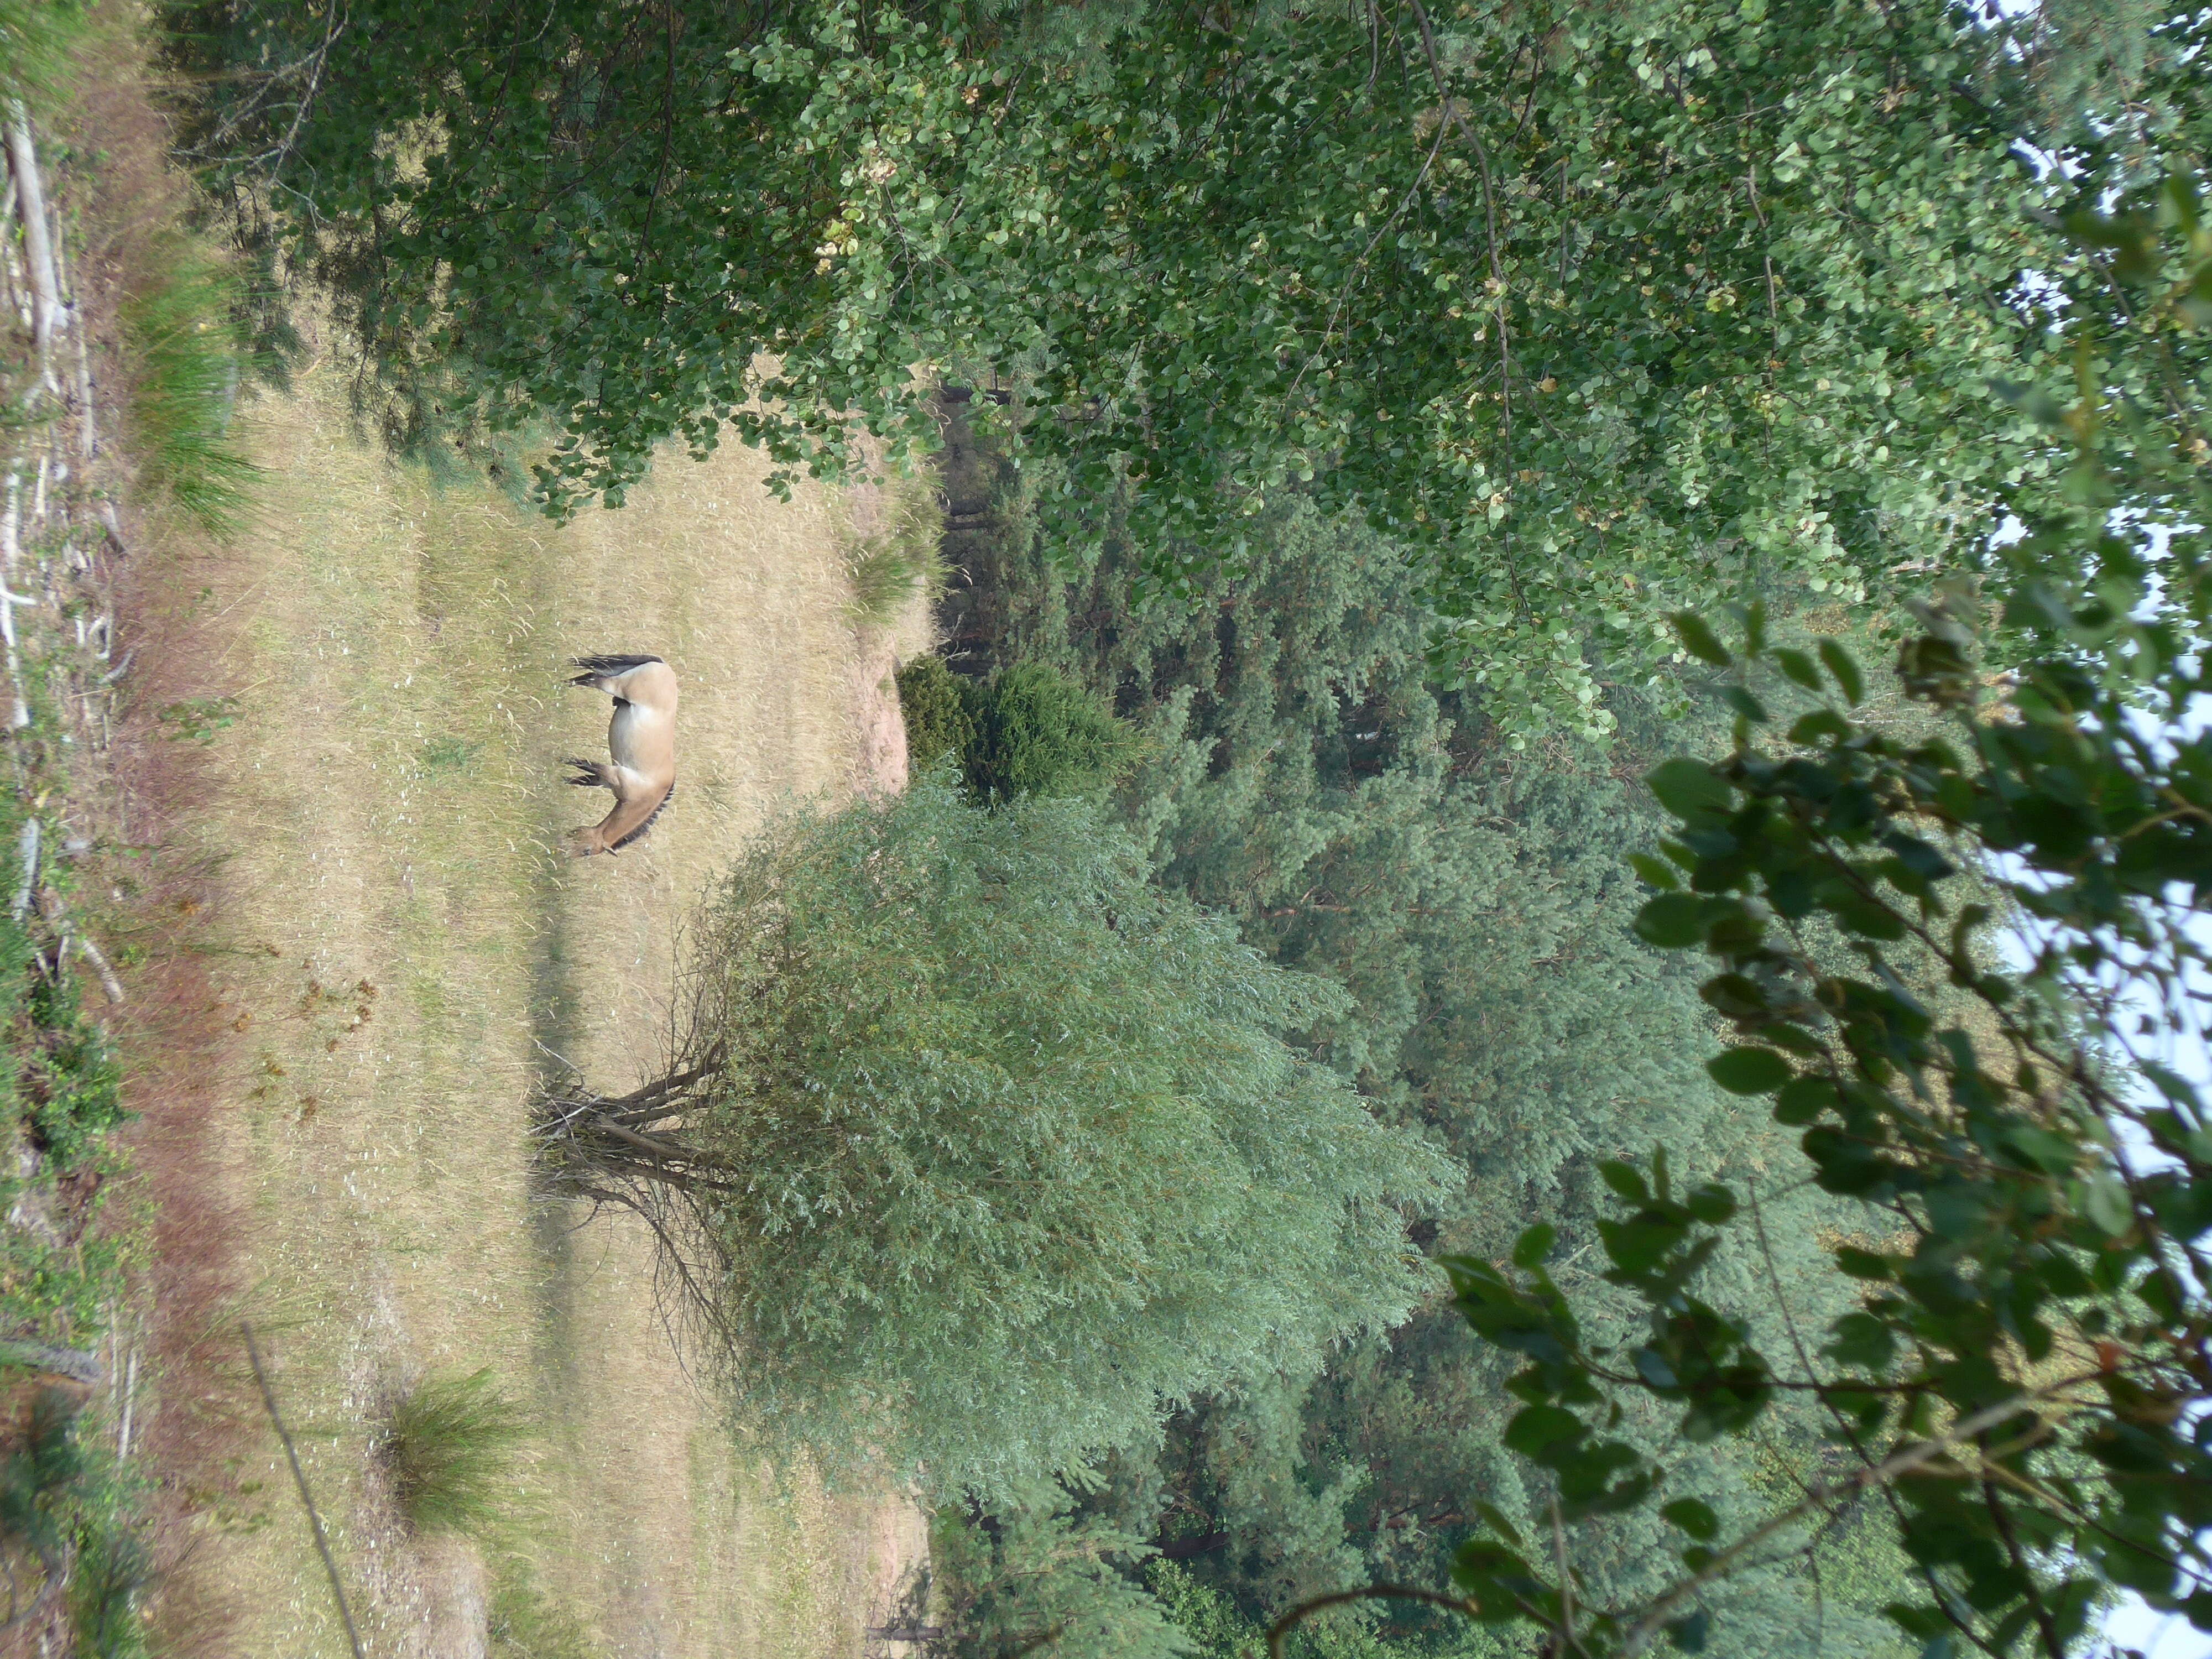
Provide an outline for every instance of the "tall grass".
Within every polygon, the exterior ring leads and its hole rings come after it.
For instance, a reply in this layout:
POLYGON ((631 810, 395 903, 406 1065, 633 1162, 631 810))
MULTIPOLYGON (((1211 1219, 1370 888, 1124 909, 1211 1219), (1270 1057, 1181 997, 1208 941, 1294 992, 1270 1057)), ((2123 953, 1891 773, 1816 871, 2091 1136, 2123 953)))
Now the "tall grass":
POLYGON ((857 626, 889 626, 917 591, 936 592, 947 574, 940 547, 944 527, 943 509, 933 489, 922 481, 905 480, 889 487, 883 522, 870 533, 853 538, 845 559, 852 586, 848 616, 857 626))
POLYGON ((71 46, 84 30, 89 8, 77 0, 0 0, 0 114, 5 114, 4 100, 21 99, 35 106, 62 77, 68 67, 71 46))
POLYGON ((522 1409, 497 1388, 488 1368, 466 1376, 422 1382, 394 1406, 380 1448, 398 1507, 412 1530, 421 1535, 480 1534, 506 1516, 514 1452, 531 1433, 522 1409))
POLYGON ((98 1517, 84 1532, 70 1577, 69 1597, 70 1620, 76 1644, 75 1651, 87 1659, 143 1659, 148 1651, 147 1628, 139 1598, 155 1580, 151 1556, 144 1538, 112 1514, 98 1517))
POLYGON ((144 482, 160 492, 180 514, 216 535, 234 534, 244 520, 258 468, 244 455, 234 435, 234 411, 244 361, 232 322, 238 297, 237 282, 228 266, 189 236, 176 232, 143 264, 149 276, 123 305, 122 319, 134 383, 130 424, 144 482))

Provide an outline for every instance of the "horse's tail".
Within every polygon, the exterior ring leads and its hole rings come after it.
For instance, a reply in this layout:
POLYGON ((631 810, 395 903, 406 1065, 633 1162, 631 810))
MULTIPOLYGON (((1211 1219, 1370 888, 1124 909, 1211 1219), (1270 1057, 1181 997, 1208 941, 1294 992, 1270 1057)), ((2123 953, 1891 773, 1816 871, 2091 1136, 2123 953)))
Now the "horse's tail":
POLYGON ((658 656, 648 654, 600 654, 572 659, 574 665, 587 672, 571 679, 568 684, 578 686, 593 686, 598 680, 623 674, 644 665, 663 661, 658 656))

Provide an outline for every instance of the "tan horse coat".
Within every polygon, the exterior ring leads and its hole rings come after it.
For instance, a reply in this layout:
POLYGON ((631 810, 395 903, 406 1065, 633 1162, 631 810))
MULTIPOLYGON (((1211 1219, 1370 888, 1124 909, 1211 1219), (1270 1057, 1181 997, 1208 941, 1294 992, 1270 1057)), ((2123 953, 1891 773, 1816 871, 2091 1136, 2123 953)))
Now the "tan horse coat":
POLYGON ((641 838, 669 801, 675 787, 674 722, 678 695, 675 673, 657 656, 606 655, 576 659, 576 665, 586 671, 569 683, 607 692, 615 699, 609 733, 610 763, 573 758, 568 763, 580 774, 568 780, 576 786, 608 788, 617 797, 614 807, 599 825, 571 831, 566 841, 569 852, 578 857, 614 853, 641 838))

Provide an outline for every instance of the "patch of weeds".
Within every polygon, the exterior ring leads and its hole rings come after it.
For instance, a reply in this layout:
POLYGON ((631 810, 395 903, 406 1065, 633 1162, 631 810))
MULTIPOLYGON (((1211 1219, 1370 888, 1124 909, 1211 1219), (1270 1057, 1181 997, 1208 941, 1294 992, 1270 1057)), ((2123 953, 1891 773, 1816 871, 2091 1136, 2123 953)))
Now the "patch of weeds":
POLYGON ((488 1368, 466 1376, 422 1382, 394 1405, 380 1447, 399 1509, 414 1532, 422 1534, 478 1534, 506 1516, 514 1452, 531 1433, 522 1408, 497 1388, 488 1368))
POLYGON ((167 737, 173 740, 189 740, 205 745, 212 744, 216 734, 235 724, 239 710, 238 700, 233 696, 191 698, 164 705, 155 715, 167 737))
POLYGON ((67 1612, 74 1653, 92 1659, 140 1659, 146 1651, 145 1630, 137 1600, 153 1577, 150 1553, 143 1535, 128 1520, 135 1496, 112 1459, 95 1443, 78 1434, 78 1401, 64 1389, 40 1388, 9 1437, 15 1443, 0 1461, 0 1546, 9 1558, 9 1620, 28 1617, 59 1603, 67 1612))
POLYGON ((96 1155, 99 1139, 129 1119, 120 1100, 121 1072, 102 1033, 81 1014, 78 979, 64 982, 42 974, 33 985, 27 1006, 38 1038, 18 1060, 18 1085, 34 1141, 60 1174, 73 1173, 96 1155))
POLYGON ((477 755, 479 746, 454 737, 446 736, 430 740, 421 751, 420 763, 425 771, 432 774, 459 771, 466 768, 477 755))
POLYGON ((232 320, 240 300, 237 283, 227 266, 191 237, 174 232, 145 264, 149 275, 142 288, 125 300, 121 319, 135 375, 131 409, 131 434, 143 467, 143 477, 184 515, 218 536, 234 533, 242 524, 259 469, 246 457, 233 434, 234 409, 241 375, 242 356, 232 320))
POLYGON ((84 32, 90 8, 78 0, 0 0, 0 98, 21 98, 37 106, 67 74, 72 46, 84 32))
POLYGON ((506 1556, 495 1563, 489 1600, 488 1628, 489 1659, 593 1659, 592 1644, 582 1623, 566 1607, 545 1595, 527 1560, 517 1556, 506 1556))
POLYGON ((853 589, 848 613, 854 624, 868 627, 889 626, 917 592, 941 587, 947 573, 941 550, 944 512, 933 489, 915 480, 888 490, 884 523, 871 534, 856 538, 847 552, 846 562, 853 589))

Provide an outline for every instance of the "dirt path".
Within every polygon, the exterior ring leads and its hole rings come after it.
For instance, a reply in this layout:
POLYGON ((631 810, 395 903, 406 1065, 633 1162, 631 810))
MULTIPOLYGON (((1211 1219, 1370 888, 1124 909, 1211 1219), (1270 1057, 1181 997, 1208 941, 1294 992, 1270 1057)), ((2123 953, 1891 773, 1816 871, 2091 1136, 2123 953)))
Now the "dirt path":
MULTIPOLYGON (((351 437, 331 376, 310 372, 294 395, 263 399, 245 416, 266 477, 255 526, 228 550, 177 543, 146 554, 144 624, 181 647, 161 686, 163 740, 194 759, 199 799, 169 825, 172 860, 204 872, 193 948, 222 1042, 191 1062, 209 1106, 200 1155, 217 1170, 246 1311, 264 1327, 282 1393, 376 1655, 481 1653, 489 1575, 471 1553, 413 1547, 397 1533, 367 1449, 380 1401, 418 1376, 490 1368, 541 1413, 548 1429, 520 1543, 544 1601, 580 1617, 608 1656, 856 1655, 920 1529, 902 1504, 778 1484, 732 1453, 713 1407, 689 1384, 655 1314, 644 1240, 617 1218, 592 1219, 533 1189, 525 1136, 529 1088, 550 1050, 609 1085, 628 1085, 652 1060, 674 957, 673 923, 738 843, 798 801, 854 788, 883 651, 853 639, 832 503, 817 489, 781 506, 760 488, 757 457, 733 447, 704 466, 674 459, 622 509, 559 530, 473 483, 440 486, 370 453, 351 437), (605 699, 562 687, 566 657, 641 649, 665 656, 684 679, 678 798, 647 843, 617 858, 563 863, 560 832, 599 817, 606 798, 563 787, 556 757, 604 750, 605 699)), ((263 1463, 193 1509, 193 1573, 231 1612, 241 1654, 338 1655, 344 1646, 306 1529, 264 1436, 263 1463)))

